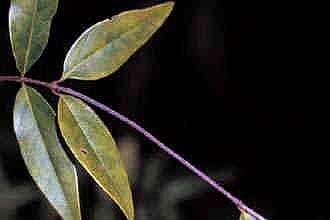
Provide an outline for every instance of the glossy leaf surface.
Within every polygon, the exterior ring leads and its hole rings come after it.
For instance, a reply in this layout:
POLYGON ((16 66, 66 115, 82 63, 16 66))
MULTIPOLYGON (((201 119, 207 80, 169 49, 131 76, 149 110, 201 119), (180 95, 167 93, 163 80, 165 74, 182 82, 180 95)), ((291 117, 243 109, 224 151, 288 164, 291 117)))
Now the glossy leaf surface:
POLYGON ((107 19, 94 25, 82 34, 74 44, 68 53, 64 65, 64 71, 62 79, 70 78, 84 80, 94 80, 105 77, 114 72, 124 63, 128 60, 131 55, 146 42, 163 23, 169 15, 174 5, 174 2, 167 2, 149 8, 129 11, 120 14, 115 16, 111 19, 107 19))
POLYGON ((132 196, 127 175, 117 147, 110 133, 99 117, 94 113, 92 109, 80 100, 69 96, 61 96, 58 107, 58 118, 60 129, 65 140, 71 150, 77 159, 87 171, 102 188, 119 206, 129 220, 134 220, 134 215, 132 196))
POLYGON ((16 98, 14 112, 14 128, 23 158, 30 174, 42 192, 64 220, 81 220, 79 200, 77 177, 75 168, 66 155, 59 141, 56 133, 54 112, 41 95, 35 90, 24 85, 19 91, 16 98))
POLYGON ((58 4, 58 0, 11 0, 11 3, 9 13, 9 26, 11 43, 16 62, 16 65, 19 71, 24 75, 30 68, 40 57, 48 42, 51 24, 52 19, 56 12, 58 4))
POLYGON ((255 220, 257 219, 244 212, 241 212, 240 219, 238 220, 255 220))

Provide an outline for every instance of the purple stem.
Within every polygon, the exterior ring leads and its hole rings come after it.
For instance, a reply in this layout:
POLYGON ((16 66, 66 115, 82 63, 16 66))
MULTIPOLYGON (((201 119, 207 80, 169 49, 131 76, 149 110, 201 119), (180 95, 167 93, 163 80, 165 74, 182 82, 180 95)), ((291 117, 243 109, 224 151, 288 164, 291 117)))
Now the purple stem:
POLYGON ((71 95, 85 101, 90 104, 104 111, 125 123, 139 132, 152 142, 154 143, 164 151, 198 176, 234 203, 240 210, 245 212, 259 220, 267 220, 265 218, 246 205, 240 200, 234 196, 217 183, 203 172, 197 168, 181 156, 172 150, 154 136, 149 132, 135 122, 131 120, 125 116, 115 111, 109 107, 89 97, 70 88, 59 86, 56 81, 49 83, 45 82, 24 77, 14 76, 0 76, 0 81, 11 81, 22 82, 31 84, 40 85, 48 88, 56 94, 66 94, 71 95))

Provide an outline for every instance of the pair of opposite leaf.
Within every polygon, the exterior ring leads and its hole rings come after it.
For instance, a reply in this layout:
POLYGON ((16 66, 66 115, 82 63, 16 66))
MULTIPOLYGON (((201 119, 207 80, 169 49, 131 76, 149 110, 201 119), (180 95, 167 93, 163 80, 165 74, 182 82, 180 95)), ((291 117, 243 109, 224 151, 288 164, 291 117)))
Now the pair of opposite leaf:
MULTIPOLYGON (((52 205, 64 220, 81 220, 77 177, 75 167, 65 154, 57 135, 54 111, 44 98, 34 89, 23 84, 17 95, 14 110, 14 127, 22 155, 26 165, 33 179, 52 205)), ((124 12, 111 19, 107 19, 94 25, 84 32, 74 44, 66 56, 63 73, 61 80, 69 79, 94 80, 107 76, 117 70, 137 49, 143 45, 162 24, 169 15, 173 7, 174 2, 167 2, 149 8, 124 12)), ((134 220, 134 213, 132 197, 127 175, 118 150, 110 133, 99 117, 82 101, 71 96, 61 95, 58 104, 58 123, 62 134, 69 148, 75 157, 100 186, 114 200, 124 213, 128 220, 134 220)), ((17 68, 23 76, 39 58, 47 45, 52 19, 56 12, 58 5, 58 0, 12 0, 9 15, 10 37, 17 68)))

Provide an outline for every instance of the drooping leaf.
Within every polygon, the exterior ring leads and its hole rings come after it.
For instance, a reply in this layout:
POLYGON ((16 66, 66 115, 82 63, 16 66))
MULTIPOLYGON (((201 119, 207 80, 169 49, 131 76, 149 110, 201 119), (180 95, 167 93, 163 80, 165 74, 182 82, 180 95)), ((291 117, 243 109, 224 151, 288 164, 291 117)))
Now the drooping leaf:
POLYGON ((58 139, 56 132, 54 111, 37 91, 24 85, 19 91, 16 98, 14 110, 14 128, 23 158, 30 174, 42 192, 64 220, 80 220, 80 210, 77 177, 75 168, 66 155, 58 139))
POLYGON ((131 55, 146 42, 163 23, 169 15, 174 5, 174 2, 167 2, 149 8, 129 11, 120 14, 115 16, 111 19, 107 19, 92 26, 81 35, 71 48, 66 57, 64 64, 64 72, 61 80, 68 78, 84 80, 95 80, 105 77, 114 72, 124 63, 128 60, 131 55))
POLYGON ((24 75, 37 60, 38 60, 46 46, 48 41, 50 31, 51 21, 57 10, 58 0, 11 0, 11 3, 9 13, 9 26, 11 43, 16 62, 16 65, 19 71, 24 75))
POLYGON ((61 132, 67 144, 77 159, 87 171, 102 188, 119 206, 129 220, 134 220, 134 212, 132 199, 132 195, 124 165, 120 157, 120 154, 110 133, 102 121, 93 111, 90 107, 78 99, 68 96, 62 95, 59 101, 58 108, 58 119, 61 132))
POLYGON ((257 219, 253 217, 248 214, 247 213, 242 211, 240 217, 240 219, 238 220, 255 220, 257 219))

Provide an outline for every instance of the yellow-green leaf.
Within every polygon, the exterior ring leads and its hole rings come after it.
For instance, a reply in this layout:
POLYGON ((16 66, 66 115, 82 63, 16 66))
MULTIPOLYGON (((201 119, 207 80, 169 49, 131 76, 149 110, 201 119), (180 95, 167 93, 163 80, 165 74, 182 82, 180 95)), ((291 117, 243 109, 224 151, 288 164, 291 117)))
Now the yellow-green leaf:
POLYGON ((128 177, 126 173, 124 165, 120 157, 120 154, 110 133, 99 117, 94 113, 92 109, 80 100, 70 96, 66 96, 62 95, 59 101, 58 108, 58 119, 61 132, 67 144, 77 159, 87 171, 102 188, 119 206, 129 220, 134 220, 134 213, 132 195, 129 184, 128 177))
POLYGON ((174 2, 168 2, 144 9, 128 11, 115 16, 111 19, 107 19, 92 26, 81 35, 71 48, 66 57, 64 64, 64 71, 62 79, 70 78, 84 80, 94 80, 105 77, 114 72, 124 63, 128 60, 131 55, 146 42, 163 23, 169 15, 174 5, 174 2))
POLYGON ((24 85, 19 91, 16 98, 14 112, 14 128, 23 158, 30 174, 42 192, 64 220, 80 220, 80 210, 77 177, 75 168, 66 155, 58 139, 56 132, 54 111, 37 91, 24 85))
POLYGON ((57 10, 58 0, 11 0, 11 3, 9 13, 9 26, 11 43, 16 62, 16 65, 19 71, 24 75, 37 60, 38 60, 46 46, 48 41, 50 31, 51 21, 57 10))
POLYGON ((240 219, 238 220, 255 220, 257 219, 244 212, 241 212, 240 219))

